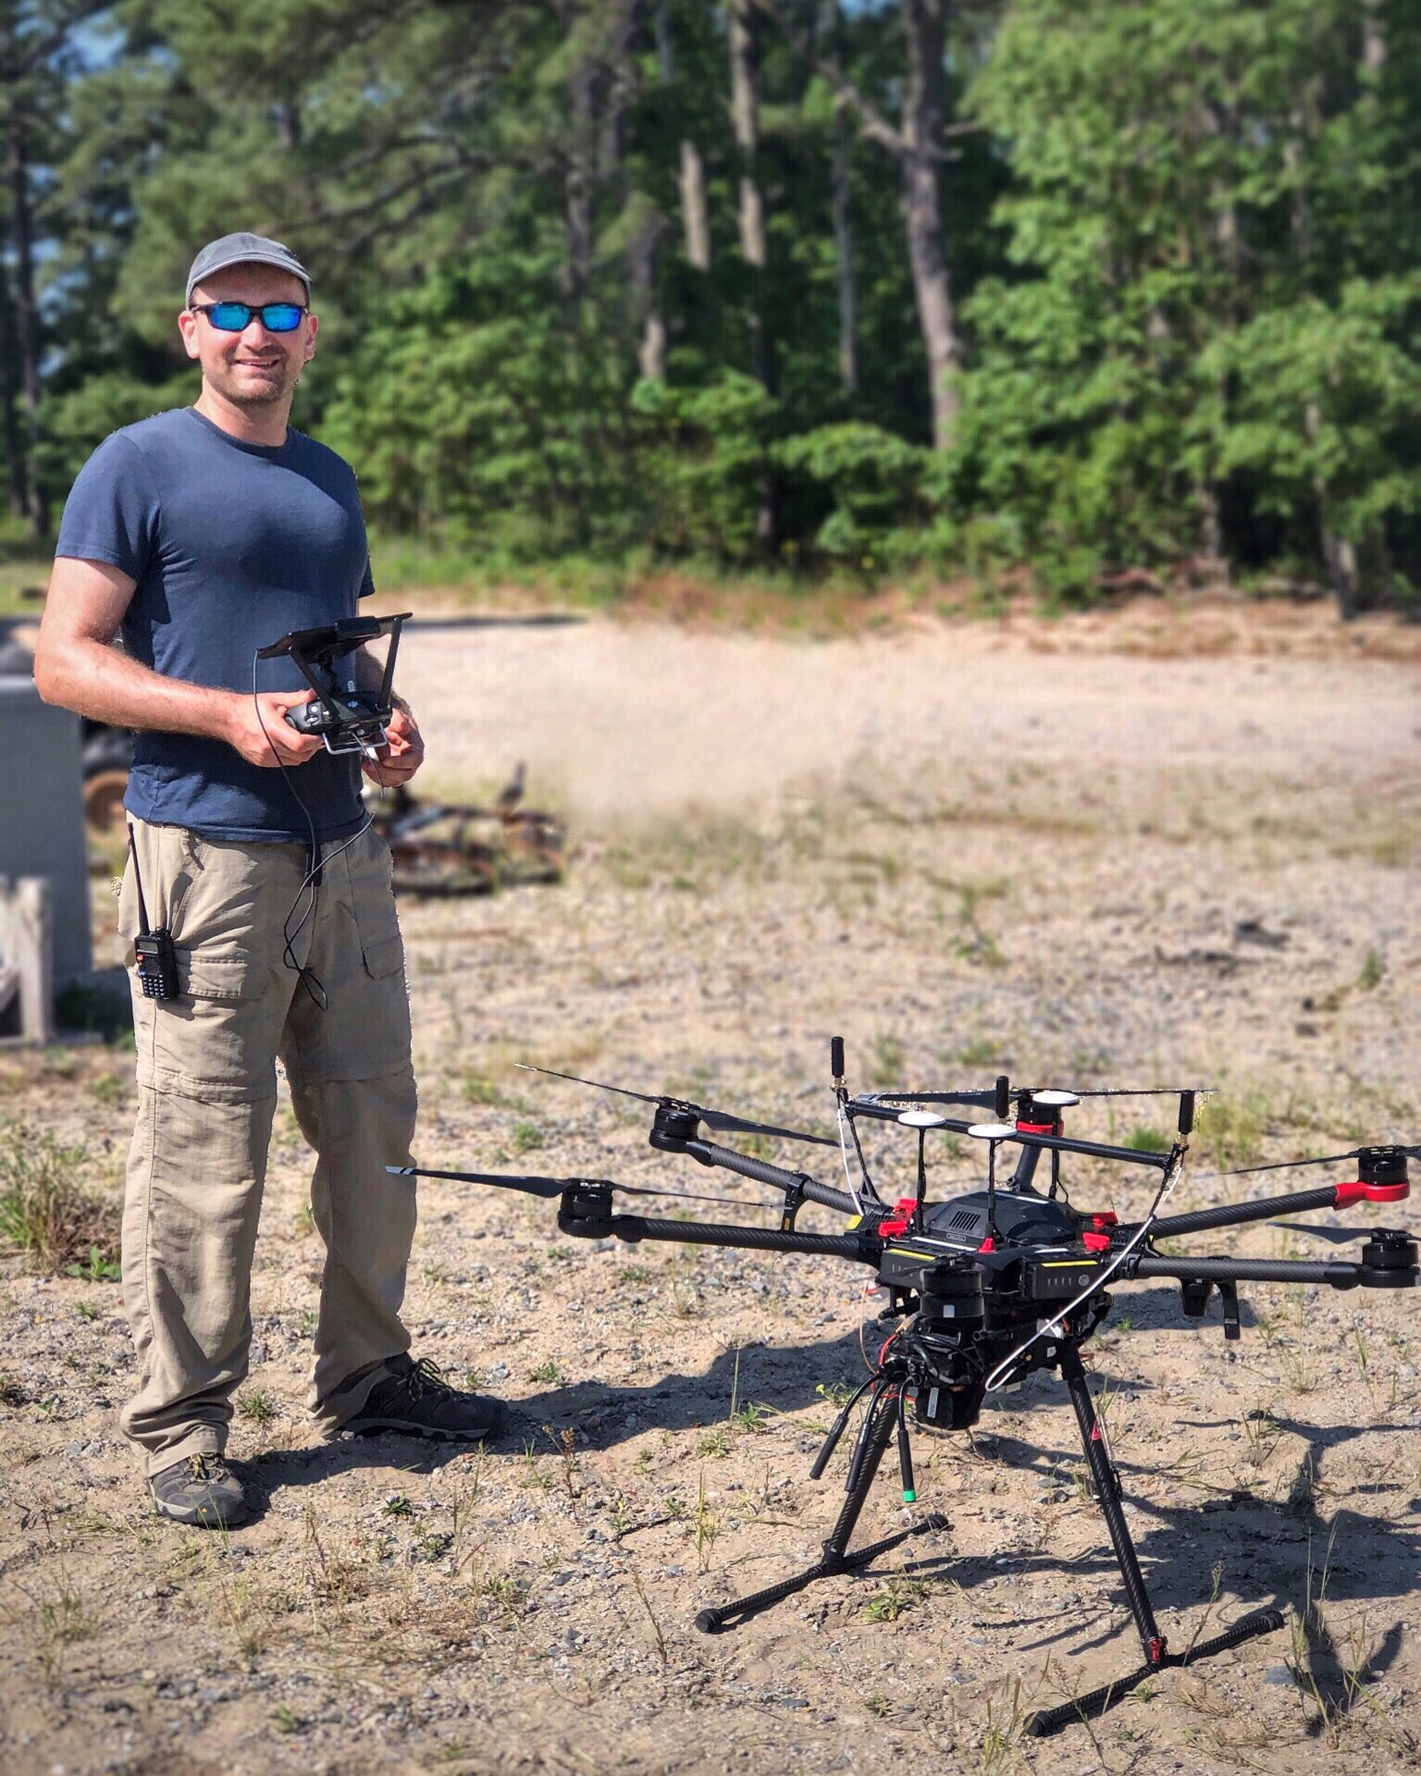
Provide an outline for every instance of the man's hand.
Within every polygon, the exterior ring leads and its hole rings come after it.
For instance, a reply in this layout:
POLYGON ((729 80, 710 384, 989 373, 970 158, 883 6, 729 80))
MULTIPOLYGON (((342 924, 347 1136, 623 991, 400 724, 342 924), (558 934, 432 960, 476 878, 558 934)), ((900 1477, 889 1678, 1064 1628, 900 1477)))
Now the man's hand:
POLYGON ((415 774, 424 761, 425 749, 419 730, 412 717, 404 710, 395 708, 386 724, 387 743, 378 749, 376 760, 362 759, 362 769, 370 779, 381 786, 390 787, 405 783, 415 774))
POLYGON ((305 763, 324 747, 318 735, 302 735, 288 725, 284 718, 287 710, 312 701, 313 692, 303 691, 260 692, 254 697, 240 693, 234 693, 225 736, 244 759, 257 766, 275 768, 280 764, 291 767, 305 763))

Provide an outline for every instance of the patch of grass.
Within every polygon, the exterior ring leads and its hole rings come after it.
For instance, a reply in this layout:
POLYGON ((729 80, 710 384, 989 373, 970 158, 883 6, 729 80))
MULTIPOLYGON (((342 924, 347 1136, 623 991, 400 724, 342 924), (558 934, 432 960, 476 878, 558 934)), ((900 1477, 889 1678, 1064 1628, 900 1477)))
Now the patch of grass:
POLYGON ((520 1119, 514 1123, 511 1140, 512 1150, 517 1155, 541 1148, 546 1145, 546 1139, 540 1127, 532 1120, 520 1119))
POLYGON ((867 1620, 873 1623, 893 1622, 920 1601, 925 1593, 925 1586, 921 1581, 893 1576, 886 1581, 884 1589, 871 1598, 864 1611, 867 1620))
POLYGON ((24 1255, 35 1269, 51 1274, 65 1273, 70 1265, 78 1266, 77 1274, 93 1280, 105 1280, 109 1273, 101 1267, 115 1263, 119 1243, 120 1217, 117 1205, 101 1200, 81 1179, 87 1156, 84 1148, 63 1146, 50 1135, 16 1122, 0 1129, 0 1241, 24 1255))
POLYGON ((87 1257, 81 1262, 71 1263, 65 1267, 64 1274, 69 1277, 92 1282, 115 1282, 121 1280, 121 1266, 117 1259, 106 1257, 97 1245, 91 1245, 87 1257))
POLYGON ((492 1107, 505 1107, 511 1102, 502 1087, 487 1075, 473 1070, 464 1074, 460 1086, 461 1095, 467 1103, 492 1107))
POLYGON ((1195 1138, 1200 1148, 1220 1170, 1249 1165, 1259 1158, 1268 1128, 1271 1100, 1265 1092, 1255 1085, 1232 1091, 1222 1091, 1204 1101, 1199 1110, 1195 1138))
POLYGON ((1379 954, 1375 949, 1369 949, 1367 953, 1357 979, 1358 988, 1369 991, 1379 985, 1385 974, 1385 967, 1379 954))
POLYGON ((709 1569, 711 1551, 721 1529, 719 1517, 709 1509, 706 1494, 703 1468, 699 1477, 697 1502, 694 1517, 694 1536, 699 1566, 702 1574, 709 1569))
POLYGON ((1171 1145, 1170 1137, 1155 1129, 1144 1126, 1136 1126, 1125 1136, 1122 1145, 1135 1151, 1150 1153, 1160 1153, 1167 1152, 1171 1145))
POLYGON ((103 1072, 94 1077, 90 1083, 90 1092, 95 1099, 104 1104, 115 1104, 124 1102, 129 1095, 129 1081, 113 1073, 103 1072))
POLYGON ((260 1426, 268 1425, 276 1421, 281 1415, 278 1401, 270 1390, 258 1386, 244 1389, 239 1397, 237 1409, 240 1417, 250 1423, 260 1426))
POLYGON ((556 1361, 551 1358, 529 1370, 529 1379, 546 1384, 555 1384, 563 1377, 556 1361))
POLYGON ((846 1383, 817 1383, 815 1391, 823 1400, 837 1412, 843 1408, 853 1394, 854 1388, 846 1383))
POLYGON ((871 1085, 876 1089, 886 1090, 902 1085, 905 1060, 905 1049, 902 1040, 890 1032, 882 1030, 875 1032, 872 1043, 872 1054, 869 1071, 871 1085))
POLYGON ((732 1443, 730 1431, 723 1425, 705 1433, 698 1440, 696 1451, 697 1456, 703 1458, 709 1457, 716 1458, 726 1457, 731 1453, 732 1443))

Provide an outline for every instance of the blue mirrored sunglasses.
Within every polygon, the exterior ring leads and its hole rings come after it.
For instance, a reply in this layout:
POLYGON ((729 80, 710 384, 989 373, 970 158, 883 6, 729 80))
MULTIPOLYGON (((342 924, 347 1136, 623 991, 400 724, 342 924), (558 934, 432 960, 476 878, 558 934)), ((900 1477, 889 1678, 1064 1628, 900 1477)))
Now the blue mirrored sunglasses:
POLYGON ((255 317, 259 317, 265 330, 274 333, 289 333, 299 326, 302 316, 308 312, 305 306, 287 302, 272 303, 256 306, 234 301, 192 304, 192 312, 206 315, 214 329, 241 333, 255 317))

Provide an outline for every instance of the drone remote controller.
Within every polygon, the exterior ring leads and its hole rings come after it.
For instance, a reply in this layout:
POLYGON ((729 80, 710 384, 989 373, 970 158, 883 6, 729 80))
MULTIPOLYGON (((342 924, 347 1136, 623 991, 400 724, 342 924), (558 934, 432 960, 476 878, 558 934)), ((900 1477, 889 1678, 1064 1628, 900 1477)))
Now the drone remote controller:
POLYGON ((312 700, 285 711, 286 724, 300 734, 320 737, 330 755, 360 753, 373 758, 377 749, 387 743, 387 725, 393 710, 391 687, 401 627, 411 612, 389 617, 344 619, 323 627, 290 632, 279 641, 258 651, 258 658, 290 657, 314 693, 312 700), (349 657, 384 634, 389 636, 389 647, 379 684, 364 682, 349 657))

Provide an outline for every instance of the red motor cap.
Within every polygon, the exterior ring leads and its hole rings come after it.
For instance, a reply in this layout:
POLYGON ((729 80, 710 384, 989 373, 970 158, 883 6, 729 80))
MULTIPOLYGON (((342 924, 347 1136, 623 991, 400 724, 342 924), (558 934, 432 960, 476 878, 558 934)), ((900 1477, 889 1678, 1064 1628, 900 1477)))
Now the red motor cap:
POLYGON ((1098 1231, 1115 1227, 1118 1223, 1118 1216, 1114 1211, 1092 1212, 1091 1219, 1092 1227, 1098 1231))
POLYGON ((1348 1207, 1360 1201, 1387 1202, 1403 1200, 1409 1196, 1409 1180, 1404 1179, 1397 1183, 1371 1183, 1361 1180, 1343 1183, 1335 1187, 1334 1206, 1339 1209, 1348 1207))
POLYGON ((1111 1244, 1110 1234, 1099 1232, 1085 1232, 1082 1236, 1083 1245, 1088 1252, 1097 1253, 1107 1251, 1111 1244))
POLYGON ((1042 1135, 1060 1135, 1062 1125, 1059 1120, 1048 1123, 1036 1123, 1018 1119, 1015 1124, 1016 1130, 1020 1132, 1042 1135))

